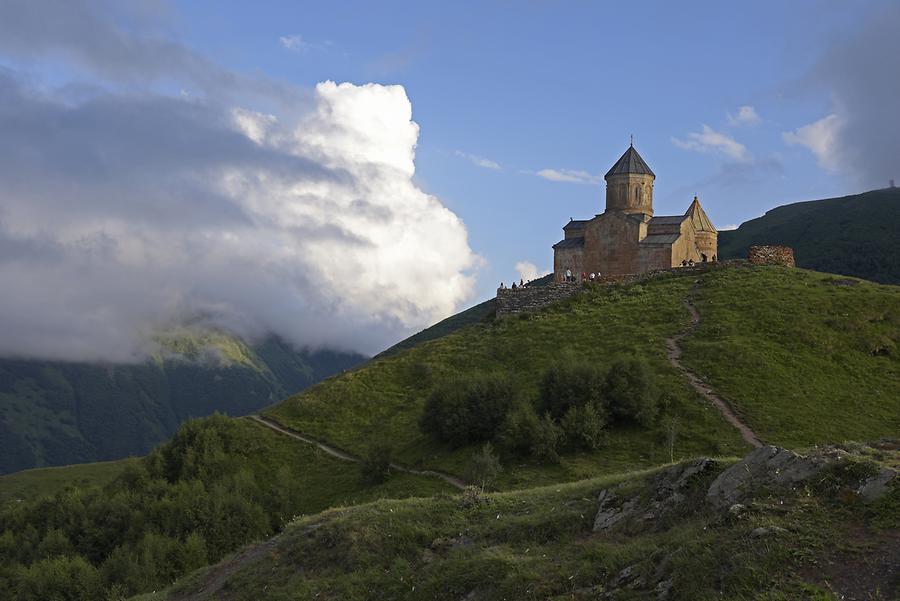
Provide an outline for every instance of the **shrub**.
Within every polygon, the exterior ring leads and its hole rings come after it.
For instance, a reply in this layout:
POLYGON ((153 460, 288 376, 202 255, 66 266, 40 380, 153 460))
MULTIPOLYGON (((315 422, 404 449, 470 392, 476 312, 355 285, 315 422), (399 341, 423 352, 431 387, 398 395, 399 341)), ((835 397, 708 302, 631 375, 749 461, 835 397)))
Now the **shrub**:
POLYGON ((579 407, 571 407, 560 421, 560 427, 566 446, 573 449, 582 449, 591 451, 599 449, 603 444, 605 434, 604 430, 608 423, 608 416, 604 408, 598 409, 593 402, 579 407))
POLYGON ((473 455, 467 471, 467 477, 472 483, 480 485, 482 490, 494 481, 502 468, 499 459, 494 452, 490 442, 484 444, 480 451, 473 455))
POLYGON ((553 366, 545 373, 540 386, 540 398, 541 410, 550 413, 552 417, 558 419, 562 418, 571 407, 576 407, 588 404, 593 404, 597 407, 603 407, 603 391, 604 373, 597 365, 583 361, 572 363, 559 363, 553 366))
POLYGON ((554 463, 559 462, 558 448, 561 435, 560 429, 549 414, 545 414, 539 421, 538 437, 535 442, 531 450, 533 455, 538 459, 554 463))
POLYGON ((613 362, 607 374, 603 387, 603 394, 613 418, 626 421, 633 421, 645 426, 653 425, 659 411, 659 395, 655 382, 654 374, 645 363, 635 358, 622 358, 613 362))
POLYGON ((392 455, 392 450, 389 444, 381 442, 373 442, 366 450, 362 458, 360 465, 361 474, 363 482, 370 485, 379 484, 387 480, 390 474, 390 467, 392 455))
POLYGON ((540 420, 532 405, 526 402, 517 402, 509 410, 496 438, 498 446, 505 452, 515 455, 525 455, 531 453, 540 436, 540 420))
POLYGON ((473 442, 489 441, 495 436, 517 398, 517 392, 506 377, 495 374, 458 377, 447 381, 434 390, 426 401, 425 409, 420 425, 422 429, 455 446, 460 446, 473 442))

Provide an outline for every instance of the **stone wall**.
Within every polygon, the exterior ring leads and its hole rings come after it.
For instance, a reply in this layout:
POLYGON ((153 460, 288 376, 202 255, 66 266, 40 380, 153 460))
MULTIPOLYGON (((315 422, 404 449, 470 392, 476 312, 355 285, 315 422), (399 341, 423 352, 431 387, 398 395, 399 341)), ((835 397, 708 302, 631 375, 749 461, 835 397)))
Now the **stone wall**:
POLYGON ((762 245, 758 246, 750 246, 748 254, 748 262, 754 265, 781 265, 791 267, 795 267, 794 253, 792 248, 783 246, 767 245, 762 245))
POLYGON ((496 300, 496 313, 498 317, 536 311, 550 304, 574 296, 582 289, 581 283, 555 283, 547 286, 527 286, 514 289, 498 289, 496 300))

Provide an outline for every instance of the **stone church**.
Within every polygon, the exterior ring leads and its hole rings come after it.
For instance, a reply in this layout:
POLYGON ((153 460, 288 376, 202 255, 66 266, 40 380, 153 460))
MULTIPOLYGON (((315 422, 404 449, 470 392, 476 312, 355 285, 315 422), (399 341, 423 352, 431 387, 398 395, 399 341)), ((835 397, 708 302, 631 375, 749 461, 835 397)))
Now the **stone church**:
POLYGON ((589 220, 572 220, 563 227, 564 239, 554 245, 554 271, 556 281, 563 281, 568 268, 578 279, 582 273, 598 273, 604 276, 637 273, 680 266, 687 262, 715 261, 717 253, 717 231, 696 197, 682 216, 653 216, 653 191, 655 175, 632 144, 606 174, 606 210, 589 220))

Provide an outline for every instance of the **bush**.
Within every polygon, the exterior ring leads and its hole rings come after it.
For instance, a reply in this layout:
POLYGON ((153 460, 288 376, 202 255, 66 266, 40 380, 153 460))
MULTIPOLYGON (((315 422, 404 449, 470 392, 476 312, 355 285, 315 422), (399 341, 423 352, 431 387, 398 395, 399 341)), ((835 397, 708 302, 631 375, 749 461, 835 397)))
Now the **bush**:
POLYGON ((554 463, 559 462, 558 448, 561 435, 560 429, 549 414, 545 414, 539 421, 538 437, 534 445, 531 450, 533 455, 538 459, 554 463))
POLYGON ((597 365, 583 361, 572 363, 559 363, 550 368, 544 376, 540 385, 540 404, 542 412, 549 412, 554 419, 561 419, 571 407, 578 407, 588 404, 593 404, 597 407, 603 407, 603 395, 604 372, 597 365))
POLYGON ((540 436, 540 419, 531 404, 526 402, 517 402, 508 412, 504 421, 498 432, 496 440, 498 445, 504 452, 516 455, 525 455, 531 453, 540 436))
POLYGON ((480 485, 482 490, 494 481, 502 468, 499 459, 494 452, 490 442, 484 444, 480 451, 473 455, 467 471, 467 478, 474 484, 480 485))
POLYGON ((622 358, 613 362, 607 374, 603 387, 603 394, 613 418, 618 420, 633 421, 645 426, 653 425, 659 411, 659 395, 653 373, 645 363, 635 358, 622 358))
POLYGON ((420 425, 423 430, 455 446, 460 446, 473 442, 483 442, 491 440, 497 433, 503 423, 510 408, 515 404, 517 397, 516 391, 507 378, 496 374, 489 374, 464 377, 458 377, 444 383, 434 390, 427 400, 420 425))
POLYGON ((389 444, 381 442, 374 442, 366 450, 360 463, 361 475, 364 483, 372 485, 381 483, 387 480, 390 474, 390 467, 392 456, 392 450, 389 444))
POLYGON ((608 423, 608 416, 603 408, 598 410, 593 402, 579 407, 571 407, 565 414, 560 422, 560 426, 566 447, 574 449, 581 449, 591 451, 599 449, 604 441, 604 430, 608 423))

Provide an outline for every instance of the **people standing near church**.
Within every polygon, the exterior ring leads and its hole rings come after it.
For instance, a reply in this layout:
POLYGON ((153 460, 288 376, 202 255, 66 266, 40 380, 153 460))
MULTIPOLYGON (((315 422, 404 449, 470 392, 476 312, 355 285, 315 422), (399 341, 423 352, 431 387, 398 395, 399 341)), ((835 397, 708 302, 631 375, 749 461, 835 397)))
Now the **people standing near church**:
POLYGON ((593 283, 595 280, 596 275, 595 272, 591 272, 589 276, 590 281, 593 283))
POLYGON ((571 282, 573 279, 572 273, 570 268, 567 268, 565 274, 566 282, 571 282))

